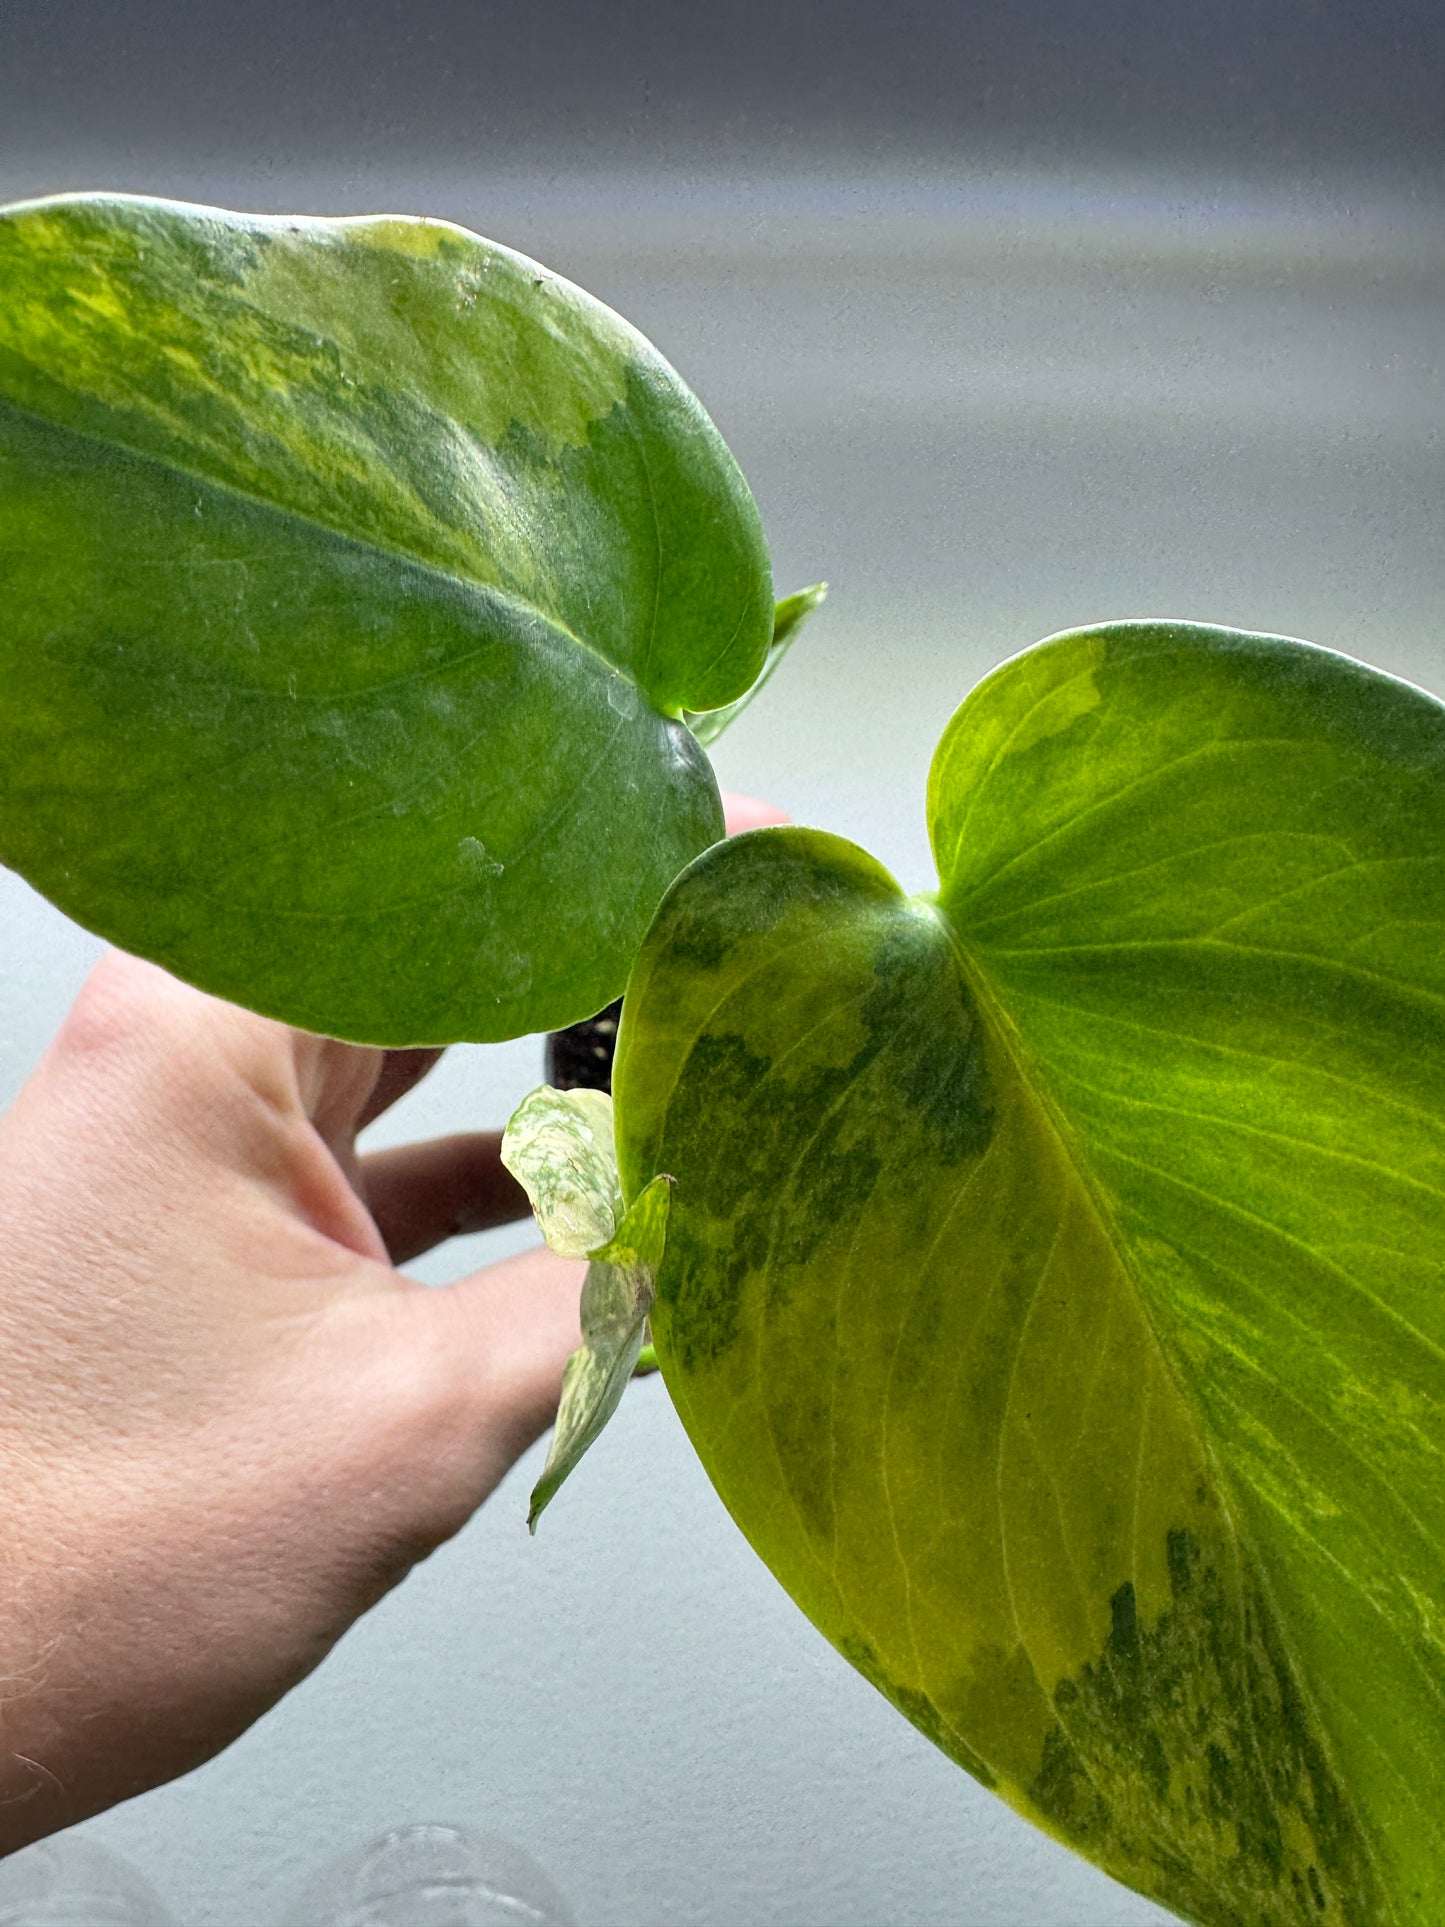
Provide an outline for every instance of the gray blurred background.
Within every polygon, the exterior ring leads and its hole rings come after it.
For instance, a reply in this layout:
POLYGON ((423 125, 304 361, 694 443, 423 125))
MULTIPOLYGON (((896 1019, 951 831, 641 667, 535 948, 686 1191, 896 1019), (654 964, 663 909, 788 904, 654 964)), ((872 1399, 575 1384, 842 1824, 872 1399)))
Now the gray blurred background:
MULTIPOLYGON (((0 3, 0 200, 79 187, 123 188, 264 210, 442 213, 535 255, 607 299, 651 336, 700 392, 750 476, 771 535, 779 592, 826 576, 833 596, 782 675, 716 753, 721 778, 872 848, 912 888, 931 882, 921 806, 929 753, 950 712, 992 664, 1054 630, 1114 616, 1175 615, 1308 637, 1445 692, 1441 484, 1445 389, 1445 16, 1435 0, 1141 0, 782 5, 341 3, 28 5, 0 3)), ((316 1676, 215 1764, 86 1828, 133 1859, 189 1927, 270 1927, 323 1860, 402 1820, 458 1821, 504 1832, 546 1865, 585 1927, 1134 1927, 1165 1919, 1029 1830, 917 1736, 815 1635, 747 1549, 707 1487, 656 1380, 633 1387, 618 1419, 529 1542, 522 1521, 535 1455, 465 1532, 362 1623, 316 1676)), ((23 1080, 98 948, 12 878, 0 875, 0 1101, 23 1080)), ((541 1074, 537 1039, 457 1053, 385 1123, 392 1138, 500 1121, 541 1074)), ((413 1268, 438 1282, 518 1242, 501 1233, 413 1268)))

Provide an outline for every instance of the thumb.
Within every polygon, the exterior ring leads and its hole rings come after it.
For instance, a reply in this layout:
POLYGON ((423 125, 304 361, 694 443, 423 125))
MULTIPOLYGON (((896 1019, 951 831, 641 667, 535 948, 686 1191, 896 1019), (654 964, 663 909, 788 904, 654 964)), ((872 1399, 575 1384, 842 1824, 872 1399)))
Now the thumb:
POLYGON ((416 1511, 412 1531, 429 1547, 459 1531, 524 1451, 555 1419, 567 1357, 580 1345, 579 1299, 586 1266, 560 1257, 544 1246, 518 1254, 446 1287, 417 1286, 370 1300, 368 1310, 388 1327, 381 1336, 391 1372, 427 1388, 419 1407, 409 1398, 417 1423, 408 1429, 409 1491, 416 1511))

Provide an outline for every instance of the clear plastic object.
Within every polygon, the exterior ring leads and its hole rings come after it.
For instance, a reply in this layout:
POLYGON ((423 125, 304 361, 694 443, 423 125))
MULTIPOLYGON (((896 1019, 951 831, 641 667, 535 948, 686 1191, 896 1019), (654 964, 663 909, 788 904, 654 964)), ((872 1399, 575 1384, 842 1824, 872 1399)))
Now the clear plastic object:
POLYGON ((173 1918, 151 1886, 126 1859, 83 1837, 62 1837, 35 1844, 0 1863, 0 1927, 177 1927, 173 1918))
POLYGON ((443 1825, 411 1825, 394 1829, 318 1872, 284 1919, 281 1927, 577 1927, 572 1911, 540 1865, 506 1838, 472 1829, 443 1825))

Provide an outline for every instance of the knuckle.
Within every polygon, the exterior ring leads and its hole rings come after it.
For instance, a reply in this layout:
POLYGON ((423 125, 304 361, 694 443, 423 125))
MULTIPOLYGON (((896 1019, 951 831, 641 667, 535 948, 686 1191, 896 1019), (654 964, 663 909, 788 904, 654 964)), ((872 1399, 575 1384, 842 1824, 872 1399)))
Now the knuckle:
POLYGON ((60 1058, 77 1063, 113 1060, 118 1054, 129 1054, 151 1027, 156 969, 121 952, 111 951, 91 971, 57 1032, 53 1049, 60 1058))

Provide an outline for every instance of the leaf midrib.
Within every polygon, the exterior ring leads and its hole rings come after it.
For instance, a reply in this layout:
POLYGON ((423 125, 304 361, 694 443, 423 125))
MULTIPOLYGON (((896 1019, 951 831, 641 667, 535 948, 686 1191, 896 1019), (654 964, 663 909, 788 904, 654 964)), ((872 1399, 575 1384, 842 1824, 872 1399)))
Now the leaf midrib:
POLYGON ((1242 1522, 1242 1509, 1193 1398, 1159 1336, 1146 1293, 1139 1286, 1129 1247, 1074 1138, 1003 999, 995 991, 988 974, 936 897, 926 894, 914 899, 931 912, 949 944, 968 988, 978 1000, 1025 1092, 1034 1100, 1126 1280, 1164 1374, 1191 1420, 1196 1441, 1211 1473, 1222 1520, 1227 1527, 1237 1562, 1247 1550, 1255 1581, 1269 1602, 1276 1635, 1285 1650, 1293 1681, 1308 1710, 1312 1730, 1327 1759, 1340 1799, 1348 1806, 1381 1895, 1391 1905, 1391 1887, 1378 1860, 1371 1830, 1365 1825, 1337 1759, 1334 1736, 1321 1713, 1257 1546, 1242 1522))
POLYGON ((359 536, 229 480, 219 480, 183 464, 136 448, 120 438, 62 424, 0 391, 0 408, 39 426, 45 432, 112 453, 161 474, 175 476, 234 501, 246 503, 300 529, 338 541, 362 554, 379 556, 404 564, 433 580, 472 595, 494 596, 499 602, 526 612, 568 643, 603 664, 611 674, 622 677, 652 709, 670 719, 680 719, 683 710, 660 707, 630 669, 616 661, 549 611, 513 592, 443 567, 430 558, 419 557, 398 546, 359 536))
POLYGON ((965 981, 991 1023, 1022 1086, 1037 1105, 1079 1185, 1098 1226, 1132 1286, 1153 1345, 1171 1383, 1193 1414, 1195 1408, 1158 1334, 1146 1297, 1140 1290, 1128 1254, 1129 1247, 1096 1183, 1067 1123, 1033 1059, 1014 1020, 977 957, 968 946, 958 928, 936 897, 919 898, 934 916, 949 943, 965 981))

